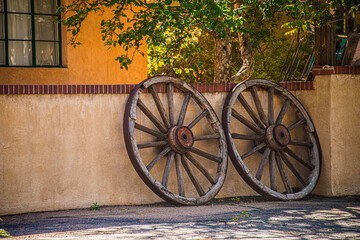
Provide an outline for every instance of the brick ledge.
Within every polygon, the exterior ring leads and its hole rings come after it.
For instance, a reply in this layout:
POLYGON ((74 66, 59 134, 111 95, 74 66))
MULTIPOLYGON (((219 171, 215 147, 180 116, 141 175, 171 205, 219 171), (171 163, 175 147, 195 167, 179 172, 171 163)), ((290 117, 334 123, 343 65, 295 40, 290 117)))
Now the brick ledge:
POLYGON ((312 74, 315 75, 322 75, 341 74, 360 74, 360 66, 314 66, 312 69, 312 74))
MULTIPOLYGON (((15 94, 83 94, 129 94, 134 88, 137 84, 121 84, 119 85, 0 85, 0 94, 4 95, 15 94)), ((198 91, 203 93, 210 92, 228 92, 238 83, 194 83, 190 84, 198 90, 198 91)), ((304 82, 280 82, 280 86, 281 85, 291 91, 298 90, 314 90, 314 82, 310 81, 304 82)), ((159 89, 159 92, 164 92, 164 89, 159 89)))

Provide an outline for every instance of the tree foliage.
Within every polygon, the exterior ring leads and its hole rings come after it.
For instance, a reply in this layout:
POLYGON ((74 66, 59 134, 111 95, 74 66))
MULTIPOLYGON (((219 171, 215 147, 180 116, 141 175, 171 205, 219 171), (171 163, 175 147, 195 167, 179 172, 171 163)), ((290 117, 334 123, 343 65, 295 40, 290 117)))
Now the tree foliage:
POLYGON ((127 68, 133 57, 134 52, 138 51, 141 54, 145 54, 140 51, 140 46, 146 42, 150 46, 162 46, 166 43, 166 51, 168 52, 179 47, 182 44, 184 39, 193 37, 191 29, 194 25, 204 29, 208 29, 220 36, 224 35, 225 28, 230 28, 234 31, 242 31, 242 19, 238 17, 236 11, 232 11, 230 1, 226 0, 215 1, 209 0, 198 1, 190 0, 180 0, 175 2, 171 0, 157 1, 150 3, 140 0, 74 0, 70 4, 61 6, 60 11, 67 14, 68 18, 61 20, 72 34, 70 44, 75 46, 81 44, 76 40, 83 22, 91 12, 99 12, 112 11, 111 17, 107 19, 103 19, 100 24, 102 34, 102 38, 106 46, 112 47, 121 46, 127 52, 117 58, 122 68, 127 68), (174 41, 167 41, 168 35, 177 36, 174 41))
POLYGON ((297 30, 306 31, 310 25, 316 26, 320 26, 332 22, 338 22, 340 21, 345 22, 349 19, 355 19, 355 14, 359 11, 360 3, 358 0, 335 0, 331 1, 319 0, 313 0, 309 1, 296 1, 293 3, 284 5, 283 9, 289 17, 289 21, 283 24, 282 26, 291 30, 286 34, 294 34, 297 30))
MULTIPOLYGON (((74 46, 81 44, 77 39, 83 22, 92 13, 104 14, 104 18, 100 23, 103 43, 110 48, 120 46, 126 51, 116 59, 120 63, 120 67, 127 69, 137 52, 145 56, 140 47, 147 43, 151 73, 165 73, 183 76, 194 81, 201 81, 211 78, 212 70, 210 66, 214 59, 213 47, 214 39, 225 38, 227 30, 231 30, 233 38, 233 46, 237 44, 236 34, 250 34, 256 61, 257 61, 258 76, 269 77, 276 76, 276 70, 271 68, 271 59, 278 63, 276 56, 282 56, 281 52, 284 48, 285 39, 273 31, 280 25, 287 30, 287 34, 293 34, 307 31, 309 26, 325 24, 331 19, 353 17, 359 6, 358 0, 336 0, 332 1, 318 0, 299 1, 285 0, 271 0, 267 1, 259 0, 153 0, 141 0, 73 0, 58 9, 65 17, 62 22, 72 34, 70 44, 74 46), (287 21, 281 23, 280 18, 287 21), (264 70, 268 73, 259 73, 264 70)), ((239 47, 234 47, 232 56, 233 74, 241 66, 242 62, 239 57, 239 47)))

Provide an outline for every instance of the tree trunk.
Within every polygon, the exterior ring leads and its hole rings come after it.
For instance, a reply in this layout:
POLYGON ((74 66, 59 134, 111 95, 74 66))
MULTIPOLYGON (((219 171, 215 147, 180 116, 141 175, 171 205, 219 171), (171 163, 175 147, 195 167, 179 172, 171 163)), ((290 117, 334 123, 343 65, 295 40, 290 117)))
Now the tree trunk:
POLYGON ((230 81, 231 75, 231 54, 232 50, 231 39, 231 30, 227 28, 226 33, 226 37, 224 38, 215 37, 215 52, 214 67, 213 82, 216 83, 222 82, 226 82, 230 81))
POLYGON ((246 80, 250 78, 252 74, 254 69, 254 65, 255 61, 252 52, 252 47, 249 34, 246 34, 238 33, 239 43, 240 44, 241 58, 243 62, 242 66, 239 71, 235 75, 231 77, 231 81, 234 82, 240 82, 246 80))

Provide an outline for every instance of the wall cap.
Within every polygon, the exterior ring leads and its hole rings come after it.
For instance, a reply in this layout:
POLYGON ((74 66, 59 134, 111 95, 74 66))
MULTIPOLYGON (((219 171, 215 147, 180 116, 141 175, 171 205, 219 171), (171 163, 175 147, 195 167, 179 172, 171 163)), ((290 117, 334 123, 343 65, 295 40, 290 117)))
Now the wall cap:
POLYGON ((323 66, 314 66, 312 69, 312 74, 315 75, 323 75, 342 74, 360 74, 360 66, 330 66, 327 65, 323 66))
MULTIPOLYGON (((18 94, 129 94, 134 88, 137 84, 121 84, 119 85, 0 85, 0 95, 18 94)), ((228 92, 238 83, 192 83, 191 85, 195 88, 200 92, 205 93, 228 92)), ((295 82, 293 81, 291 82, 280 82, 279 84, 291 91, 302 90, 314 90, 314 81, 299 81, 295 82)))

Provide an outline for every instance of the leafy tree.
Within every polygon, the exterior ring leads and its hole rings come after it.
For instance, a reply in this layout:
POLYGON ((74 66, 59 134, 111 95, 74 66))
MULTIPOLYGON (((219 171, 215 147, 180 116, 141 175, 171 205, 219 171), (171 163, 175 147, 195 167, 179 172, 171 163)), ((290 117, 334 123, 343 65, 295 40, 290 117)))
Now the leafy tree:
MULTIPOLYGON (((60 8, 60 12, 67 13, 62 21, 72 33, 70 44, 75 46, 81 44, 77 40, 83 21, 93 12, 103 13, 110 11, 112 16, 102 19, 100 26, 105 46, 114 47, 120 46, 127 52, 117 58, 121 67, 127 69, 133 58, 135 53, 146 54, 140 51, 140 45, 147 44, 150 55, 149 61, 159 63, 152 66, 151 71, 155 72, 160 68, 167 73, 176 74, 183 74, 197 80, 203 80, 202 76, 208 77, 213 76, 213 82, 230 81, 239 81, 249 78, 254 68, 254 52, 264 53, 264 48, 273 47, 278 47, 276 41, 271 39, 275 36, 272 29, 277 23, 278 18, 286 16, 289 21, 282 26, 289 28, 288 33, 292 34, 306 31, 310 24, 319 25, 326 23, 329 19, 334 17, 330 9, 336 12, 343 11, 342 16, 352 16, 358 9, 358 3, 354 0, 337 0, 333 1, 311 0, 307 1, 277 0, 175 0, 154 0, 150 1, 138 0, 72 0, 68 5, 64 5, 60 8), (207 66, 213 62, 212 71, 209 67, 203 68, 202 64, 207 66), (241 70, 235 70, 231 68, 232 63, 241 70), (210 46, 215 46, 212 54, 210 46), (234 43, 239 44, 233 48, 234 43), (234 51, 240 53, 234 55, 234 51)), ((263 68, 272 71, 269 67, 264 65, 263 68)))
MULTIPOLYGON (((158 47, 148 46, 148 63, 150 75, 164 74, 176 76, 189 82, 213 82, 213 73, 215 53, 214 51, 215 39, 212 35, 196 27, 196 37, 183 40, 185 44, 169 54, 164 46, 158 47), (170 61, 166 61, 168 56, 170 61)), ((256 15, 254 11, 251 23, 249 21, 247 27, 250 37, 252 47, 252 51, 255 62, 254 69, 252 77, 273 79, 277 80, 284 60, 291 41, 291 38, 284 35, 285 30, 281 28, 281 23, 286 19, 286 15, 278 13, 270 19, 263 19, 261 15, 256 15)), ((231 75, 235 75, 242 66, 241 51, 237 36, 233 34, 231 40, 231 75)))

